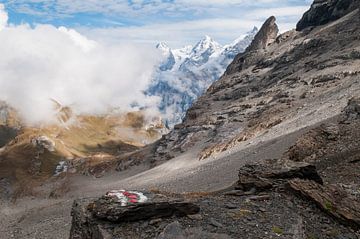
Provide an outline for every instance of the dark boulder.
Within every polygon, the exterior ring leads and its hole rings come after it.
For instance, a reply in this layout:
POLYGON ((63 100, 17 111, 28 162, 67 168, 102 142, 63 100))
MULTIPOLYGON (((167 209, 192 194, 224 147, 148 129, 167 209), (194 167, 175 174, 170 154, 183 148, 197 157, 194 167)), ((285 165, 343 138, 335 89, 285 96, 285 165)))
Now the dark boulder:
POLYGON ((311 180, 317 183, 322 184, 323 182, 317 171, 315 166, 307 163, 301 162, 297 162, 289 161, 283 162, 277 161, 270 164, 250 165, 246 165, 239 170, 239 179, 236 184, 235 187, 236 190, 241 190, 245 192, 250 191, 258 192, 265 191, 280 184, 282 184, 288 180, 296 178, 303 179, 311 180))
MULTIPOLYGON (((164 195, 121 190, 114 190, 99 198, 95 198, 79 199, 74 201, 72 209, 72 225, 70 235, 70 239, 97 239, 118 238, 118 233, 122 235, 127 235, 129 229, 132 233, 139 224, 150 224, 146 221, 156 220, 174 217, 180 217, 194 214, 198 214, 200 210, 199 206, 187 201, 176 198, 170 198, 164 195), (135 193, 146 196, 146 200, 138 199, 133 202, 135 193), (118 232, 114 232, 111 228, 119 228, 118 232), (128 201, 125 202, 124 194, 128 196, 128 201), (115 197, 116 193, 121 197, 115 197), (128 229, 121 230, 125 227, 128 229)), ((170 227, 170 233, 177 233, 176 228, 170 227)), ((180 237, 184 231, 179 231, 180 237)))

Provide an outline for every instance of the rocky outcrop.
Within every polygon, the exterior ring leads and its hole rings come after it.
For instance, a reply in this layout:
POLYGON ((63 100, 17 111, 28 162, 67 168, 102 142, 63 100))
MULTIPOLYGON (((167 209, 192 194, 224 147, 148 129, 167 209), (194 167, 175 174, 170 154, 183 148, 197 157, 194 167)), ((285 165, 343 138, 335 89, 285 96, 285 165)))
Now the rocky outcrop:
POLYGON ((302 18, 298 23, 296 29, 298 32, 308 27, 322 25, 340 18, 360 7, 360 4, 358 0, 315 0, 310 9, 304 14, 302 18))
POLYGON ((88 205, 88 210, 91 211, 96 218, 113 222, 136 221, 159 218, 170 217, 174 215, 179 216, 184 216, 193 214, 197 214, 200 210, 198 206, 194 204, 189 202, 185 202, 181 200, 171 199, 164 197, 159 197, 158 195, 154 195, 149 202, 139 203, 133 205, 123 206, 117 202, 107 197, 103 197, 93 202, 88 205))
MULTIPOLYGON (((196 204, 180 199, 171 198, 160 194, 146 193, 134 192, 122 190, 120 191, 112 191, 100 198, 92 198, 75 200, 72 209, 72 226, 70 236, 71 239, 96 239, 117 238, 116 233, 108 228, 120 227, 124 225, 134 225, 130 223, 142 222, 145 220, 156 222, 156 219, 160 221, 165 218, 180 217, 199 213, 200 209, 196 204), (141 195, 145 200, 133 200, 137 196, 141 195), (124 204, 125 195, 128 201, 124 204), (118 194, 119 198, 113 196, 118 194)), ((168 232, 165 230, 161 238, 166 238, 168 232)), ((118 236, 123 235, 127 235, 126 231, 120 232, 118 236)), ((143 238, 141 235, 134 238, 143 238)), ((135 232, 134 228, 129 229, 135 232)))
POLYGON ((307 163, 287 161, 287 162, 276 160, 270 163, 253 165, 246 165, 239 170, 239 179, 236 184, 235 187, 236 190, 241 190, 245 192, 258 192, 265 191, 280 184, 283 184, 287 180, 295 178, 305 179, 312 180, 317 183, 322 184, 323 182, 321 178, 317 172, 316 167, 307 163))
MULTIPOLYGON (((246 49, 244 53, 241 53, 235 57, 234 61, 227 67, 225 74, 229 75, 244 69, 258 60, 262 56, 261 52, 256 54, 256 51, 261 51, 265 49, 276 40, 279 31, 278 27, 275 22, 276 18, 272 16, 267 19, 258 32, 255 36, 251 44, 246 49)), ((245 96, 248 94, 244 95, 245 96)))
POLYGON ((312 181, 306 180, 295 179, 288 182, 291 189, 312 201, 327 213, 339 220, 346 225, 348 225, 356 229, 360 229, 360 202, 356 200, 356 198, 352 197, 339 187, 335 185, 323 186, 316 183, 312 181))
POLYGON ((250 45, 246 50, 247 52, 264 49, 275 41, 278 35, 279 31, 278 27, 275 22, 276 22, 276 18, 272 15, 271 17, 267 19, 260 29, 259 31, 254 38, 254 39, 250 45))

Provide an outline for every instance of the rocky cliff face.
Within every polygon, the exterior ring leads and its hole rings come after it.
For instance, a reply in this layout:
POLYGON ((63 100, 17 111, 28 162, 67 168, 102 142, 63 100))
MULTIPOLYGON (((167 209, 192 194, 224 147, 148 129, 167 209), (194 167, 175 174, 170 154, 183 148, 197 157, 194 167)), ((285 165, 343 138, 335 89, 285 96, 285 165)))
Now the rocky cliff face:
POLYGON ((308 27, 315 26, 319 26, 338 19, 344 16, 360 6, 360 2, 357 0, 315 0, 310 9, 304 14, 302 18, 297 25, 296 30, 300 31, 308 27))
MULTIPOLYGON (((316 26, 310 31, 288 31, 276 37, 278 31, 273 17, 269 18, 256 36, 252 44, 244 53, 240 53, 229 66, 223 76, 210 87, 204 95, 199 98, 187 112, 183 122, 175 127, 171 133, 163 137, 157 144, 155 151, 154 163, 171 158, 186 152, 192 152, 201 159, 214 156, 223 152, 230 150, 240 144, 252 143, 260 135, 265 137, 284 134, 316 123, 338 114, 350 98, 358 93, 360 88, 359 80, 360 74, 360 24, 359 11, 357 1, 350 4, 347 10, 348 14, 335 20, 330 16, 319 14, 329 23, 324 25, 316 26)), ((308 14, 314 11, 314 5, 308 14)), ((344 1, 334 1, 339 4, 344 1)), ((299 24, 303 22, 304 17, 299 24)))

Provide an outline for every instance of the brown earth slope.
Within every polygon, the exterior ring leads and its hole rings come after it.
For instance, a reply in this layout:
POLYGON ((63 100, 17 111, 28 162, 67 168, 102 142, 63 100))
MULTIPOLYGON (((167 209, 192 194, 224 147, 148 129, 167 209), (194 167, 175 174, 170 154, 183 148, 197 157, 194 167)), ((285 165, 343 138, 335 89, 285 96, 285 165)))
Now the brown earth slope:
POLYGON ((97 177, 101 176, 108 170, 115 167, 119 159, 124 155, 134 152, 158 139, 162 135, 161 131, 165 129, 160 120, 156 119, 151 122, 147 122, 144 112, 132 112, 123 114, 101 115, 84 115, 74 116, 70 108, 58 106, 60 110, 58 115, 59 123, 51 125, 44 125, 37 127, 31 127, 24 125, 11 123, 11 113, 3 114, 8 117, 0 126, 1 143, 0 160, 0 198, 7 199, 37 194, 35 188, 47 182, 64 181, 68 174, 80 173, 97 177))

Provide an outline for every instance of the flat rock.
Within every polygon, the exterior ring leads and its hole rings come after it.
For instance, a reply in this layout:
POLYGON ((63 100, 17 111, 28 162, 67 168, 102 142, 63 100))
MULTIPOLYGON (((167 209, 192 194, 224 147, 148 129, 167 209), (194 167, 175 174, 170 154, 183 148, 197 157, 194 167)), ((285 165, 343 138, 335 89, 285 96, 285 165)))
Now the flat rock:
POLYGON ((161 218, 174 216, 184 216, 189 215, 196 214, 200 211, 200 207, 190 202, 187 202, 180 199, 170 199, 162 196, 156 195, 152 195, 149 201, 123 206, 117 202, 112 198, 106 197, 102 197, 88 205, 88 209, 96 218, 113 222, 132 221, 136 221, 150 219, 161 218))

